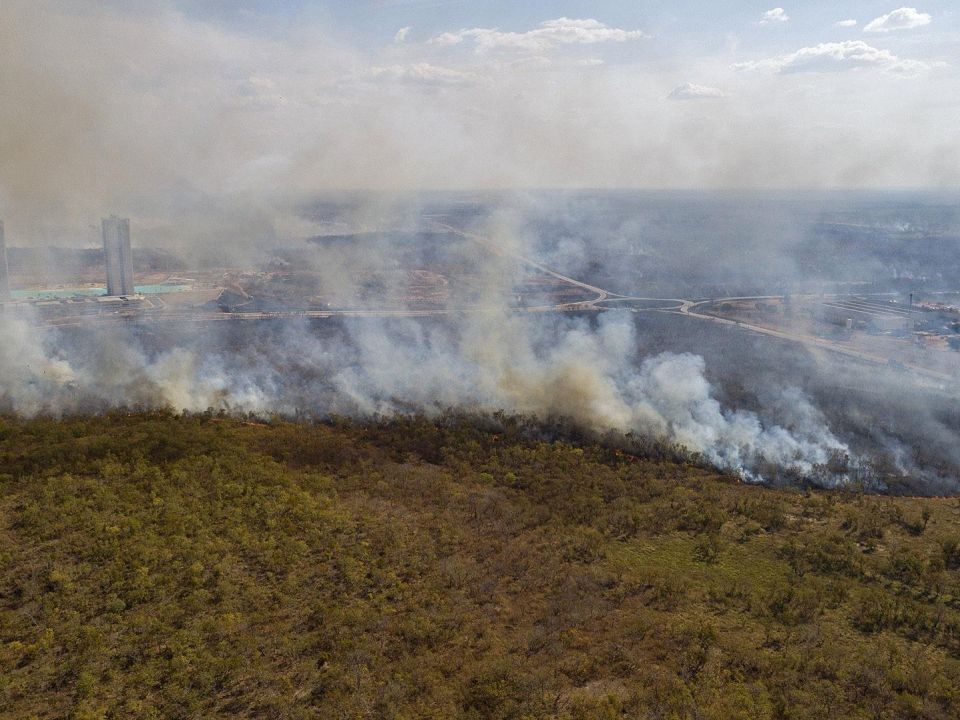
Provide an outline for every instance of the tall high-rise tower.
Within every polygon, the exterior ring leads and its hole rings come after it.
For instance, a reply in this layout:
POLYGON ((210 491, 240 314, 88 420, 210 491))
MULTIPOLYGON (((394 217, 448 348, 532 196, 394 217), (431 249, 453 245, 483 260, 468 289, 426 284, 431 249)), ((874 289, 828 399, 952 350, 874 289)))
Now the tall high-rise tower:
POLYGON ((9 280, 9 272, 6 249, 3 220, 0 220, 0 302, 6 301, 11 299, 10 285, 9 280))
POLYGON ((127 296, 135 294, 132 257, 129 226, 129 219, 112 216, 102 220, 102 230, 104 254, 106 266, 108 296, 127 296))

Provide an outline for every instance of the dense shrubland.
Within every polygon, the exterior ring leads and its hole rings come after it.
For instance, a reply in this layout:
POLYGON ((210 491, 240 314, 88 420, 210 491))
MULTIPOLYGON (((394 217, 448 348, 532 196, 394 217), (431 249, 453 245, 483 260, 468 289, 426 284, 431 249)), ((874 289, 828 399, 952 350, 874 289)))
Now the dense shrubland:
POLYGON ((699 466, 667 447, 649 444, 631 453, 510 418, 261 424, 206 415, 183 417, 154 413, 55 420, 0 419, 0 716, 7 718, 648 718, 953 718, 960 715, 960 504, 957 500, 896 498, 752 487, 699 466))

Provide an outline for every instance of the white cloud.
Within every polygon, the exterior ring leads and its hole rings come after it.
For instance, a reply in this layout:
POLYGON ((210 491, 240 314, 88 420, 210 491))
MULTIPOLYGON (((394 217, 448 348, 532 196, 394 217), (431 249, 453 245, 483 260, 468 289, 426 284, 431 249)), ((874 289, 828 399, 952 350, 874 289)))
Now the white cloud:
POLYGON ((846 20, 841 20, 835 23, 836 27, 848 28, 857 26, 858 21, 854 19, 844 19, 846 20))
POLYGON ((688 82, 678 86, 671 91, 667 97, 674 100, 720 99, 727 96, 720 89, 688 82))
POLYGON ((772 25, 786 23, 790 19, 785 10, 781 7, 777 7, 763 13, 760 20, 758 22, 759 25, 772 25))
POLYGON ((735 69, 767 69, 783 74, 809 72, 829 73, 845 71, 860 68, 879 68, 893 73, 912 74, 938 66, 939 64, 899 58, 888 51, 874 48, 861 40, 824 43, 799 49, 795 52, 764 60, 740 63, 735 65, 735 69))
POLYGON ((404 43, 407 39, 412 28, 409 26, 407 26, 402 28, 397 31, 394 37, 394 42, 399 43, 404 43))
POLYGON ((473 84, 479 79, 472 74, 423 62, 406 65, 395 65, 369 68, 369 77, 407 83, 436 86, 473 84))
POLYGON ((610 50, 610 44, 547 46, 547 51, 474 54, 474 38, 451 50, 421 44, 416 25, 404 45, 357 48, 325 26, 304 26, 291 35, 257 36, 171 10, 168 3, 150 3, 140 15, 118 8, 119 1, 61 0, 0 0, 1 96, 18 102, 0 104, 0 146, 9 149, 0 165, 0 202, 10 227, 36 228, 33 238, 53 238, 47 228, 61 225, 78 228, 78 240, 97 213, 120 211, 153 223, 152 236, 185 245, 200 237, 295 237, 301 222, 286 216, 287 199, 329 188, 361 187, 407 191, 424 187, 497 188, 551 186, 817 186, 957 185, 960 181, 956 133, 960 80, 952 71, 932 82, 876 82, 881 72, 907 72, 918 65, 864 46, 841 46, 826 70, 871 66, 824 82, 790 82, 773 73, 815 69, 822 48, 754 64, 770 74, 722 82, 713 73, 728 49, 712 57, 703 74, 673 75, 673 63, 619 64, 588 71, 579 64, 610 50), (683 78, 728 90, 733 100, 665 100, 683 78), (779 83, 791 85, 790 92, 770 92, 779 83))
POLYGON ((929 14, 918 12, 916 8, 903 7, 881 16, 869 22, 864 28, 864 32, 886 32, 909 29, 929 25, 932 19, 929 14))
POLYGON ((640 30, 628 30, 611 27, 594 19, 574 19, 564 17, 543 22, 537 28, 524 32, 504 32, 494 28, 472 28, 440 34, 430 41, 434 45, 448 46, 457 45, 469 40, 473 41, 478 52, 502 49, 544 52, 559 46, 577 44, 620 43, 642 39, 648 36, 640 30))

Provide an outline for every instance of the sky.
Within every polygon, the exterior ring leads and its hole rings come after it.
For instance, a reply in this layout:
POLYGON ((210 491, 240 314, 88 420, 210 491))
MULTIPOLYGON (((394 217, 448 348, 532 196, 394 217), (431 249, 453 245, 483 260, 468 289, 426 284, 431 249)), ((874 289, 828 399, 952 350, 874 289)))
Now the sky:
POLYGON ((759 189, 772 188, 956 188, 960 183, 960 7, 952 0, 903 7, 896 2, 759 2, 730 0, 505 2, 498 0, 3 0, 0 4, 0 214, 37 225, 52 218, 80 218, 108 205, 121 212, 166 215, 200 204, 227 217, 239 202, 244 208, 331 189, 493 189, 542 187, 759 189))

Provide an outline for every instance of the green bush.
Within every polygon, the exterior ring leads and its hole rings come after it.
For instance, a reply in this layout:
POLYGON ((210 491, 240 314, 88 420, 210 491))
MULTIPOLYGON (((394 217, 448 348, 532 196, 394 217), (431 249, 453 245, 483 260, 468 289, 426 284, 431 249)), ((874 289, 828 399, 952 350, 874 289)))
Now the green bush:
POLYGON ((748 485, 705 468, 662 443, 636 438, 591 439, 562 420, 455 416, 314 424, 163 413, 121 413, 59 420, 0 419, 0 718, 425 718, 671 718, 960 717, 960 563, 953 501, 862 496, 849 492, 800 492, 748 485))

